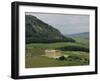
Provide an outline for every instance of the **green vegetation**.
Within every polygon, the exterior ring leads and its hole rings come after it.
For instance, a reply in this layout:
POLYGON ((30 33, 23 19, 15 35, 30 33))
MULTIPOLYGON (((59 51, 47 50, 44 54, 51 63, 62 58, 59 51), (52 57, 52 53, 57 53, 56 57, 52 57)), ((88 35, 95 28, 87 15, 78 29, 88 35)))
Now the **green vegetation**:
POLYGON ((79 43, 84 46, 87 47, 89 47, 89 39, 84 38, 80 37, 73 37, 73 39, 75 39, 77 43, 79 43))
POLYGON ((26 35, 26 43, 45 43, 60 42, 75 42, 75 40, 69 37, 66 37, 61 34, 61 32, 56 29, 50 25, 49 25, 41 20, 40 20, 34 16, 28 15, 26 15, 25 18, 25 25, 26 29, 25 27, 26 33, 25 31, 26 35))
POLYGON ((57 59, 61 60, 65 60, 67 58, 65 56, 61 56, 57 59))
POLYGON ((78 43, 68 43, 60 42, 58 43, 45 43, 47 44, 42 43, 38 43, 26 44, 26 63, 25 61, 26 65, 26 68, 42 67, 49 67, 64 66, 71 66, 84 65, 88 65, 89 63, 89 52, 81 51, 70 51, 66 50, 68 51, 64 50, 63 52, 61 49, 62 56, 57 59, 51 58, 47 58, 49 57, 44 56, 45 54, 44 50, 47 49, 55 49, 63 47, 67 46, 65 47, 74 46, 81 46, 85 48, 85 47, 88 48, 88 47, 84 45, 77 42, 78 43), (68 55, 68 57, 65 57, 65 55, 68 55))
MULTIPOLYGON (((84 36, 82 32, 81 36, 79 34, 75 37, 65 37, 65 36, 61 34, 61 32, 54 28, 50 25, 49 25, 35 17, 30 15, 25 15, 25 34, 26 40, 25 38, 26 43, 25 50, 25 66, 26 68, 45 67, 49 67, 66 66, 76 66, 89 65, 89 38, 84 38, 85 36, 86 35, 88 34, 86 33, 85 32, 84 36), (58 52, 58 56, 53 56, 51 55, 51 57, 46 56, 46 54, 45 50, 49 51, 49 53, 51 49, 52 53, 51 54, 57 54, 56 51, 60 51, 58 52), (84 37, 81 37, 83 35, 84 37), (80 37, 76 37, 78 36, 80 36, 80 37)), ((86 36, 87 37, 89 36, 86 36)))
POLYGON ((79 46, 67 46, 63 47, 57 48, 57 50, 68 51, 80 51, 89 52, 89 49, 85 47, 79 46))

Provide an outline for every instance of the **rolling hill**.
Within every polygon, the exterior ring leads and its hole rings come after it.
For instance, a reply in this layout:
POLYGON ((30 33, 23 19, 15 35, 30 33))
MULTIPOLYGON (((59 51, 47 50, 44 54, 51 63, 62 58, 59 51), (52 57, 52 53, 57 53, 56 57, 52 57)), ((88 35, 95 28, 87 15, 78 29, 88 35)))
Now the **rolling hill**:
POLYGON ((66 35, 64 36, 71 37, 78 37, 85 38, 89 39, 89 32, 84 32, 75 34, 66 35))

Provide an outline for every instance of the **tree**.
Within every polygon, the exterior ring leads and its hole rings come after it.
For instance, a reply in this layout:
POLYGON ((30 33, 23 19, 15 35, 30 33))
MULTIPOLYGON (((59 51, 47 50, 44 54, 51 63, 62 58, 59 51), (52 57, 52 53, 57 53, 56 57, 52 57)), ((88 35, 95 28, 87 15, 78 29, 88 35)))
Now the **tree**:
POLYGON ((65 60, 66 59, 65 56, 61 56, 60 55, 59 60, 65 60))

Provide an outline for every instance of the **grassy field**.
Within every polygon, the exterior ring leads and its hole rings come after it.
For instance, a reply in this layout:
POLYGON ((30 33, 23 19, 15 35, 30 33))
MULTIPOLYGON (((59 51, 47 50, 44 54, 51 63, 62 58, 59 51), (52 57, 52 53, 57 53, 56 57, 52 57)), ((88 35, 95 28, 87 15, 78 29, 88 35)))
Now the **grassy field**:
POLYGON ((85 48, 89 49, 89 44, 88 40, 80 38, 76 38, 74 39, 78 41, 75 43, 57 42, 59 43, 36 43, 26 44, 26 48, 25 61, 25 67, 28 68, 43 67, 50 67, 65 66, 77 66, 82 65, 80 66, 85 65, 89 65, 89 52, 82 51, 78 50, 80 51, 76 51, 70 50, 72 51, 66 50, 60 50, 62 55, 62 56, 67 55, 68 55, 68 58, 62 60, 58 58, 58 59, 51 58, 44 56, 45 54, 45 50, 48 49, 55 49, 65 47, 75 46, 74 47, 76 46, 85 48))

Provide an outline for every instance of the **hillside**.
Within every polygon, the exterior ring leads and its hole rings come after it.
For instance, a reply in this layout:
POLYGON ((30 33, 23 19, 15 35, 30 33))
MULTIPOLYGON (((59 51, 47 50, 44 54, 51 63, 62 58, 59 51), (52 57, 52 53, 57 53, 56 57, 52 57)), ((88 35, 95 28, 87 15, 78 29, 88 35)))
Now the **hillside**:
POLYGON ((67 35, 65 36, 72 37, 76 37, 87 38, 88 40, 89 36, 89 32, 84 32, 80 33, 67 35))
POLYGON ((25 15, 25 29, 26 39, 26 43, 44 43, 48 42, 46 43, 55 42, 75 42, 75 40, 71 38, 63 36, 60 31, 56 29, 50 25, 46 23, 34 16, 29 15, 25 15))

